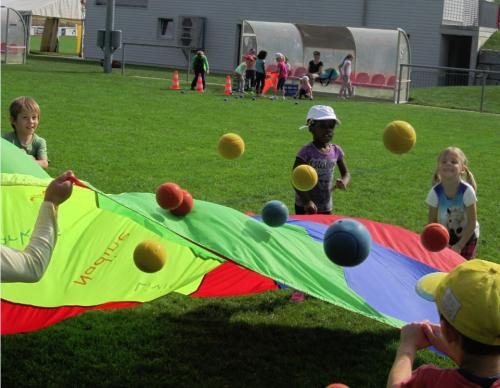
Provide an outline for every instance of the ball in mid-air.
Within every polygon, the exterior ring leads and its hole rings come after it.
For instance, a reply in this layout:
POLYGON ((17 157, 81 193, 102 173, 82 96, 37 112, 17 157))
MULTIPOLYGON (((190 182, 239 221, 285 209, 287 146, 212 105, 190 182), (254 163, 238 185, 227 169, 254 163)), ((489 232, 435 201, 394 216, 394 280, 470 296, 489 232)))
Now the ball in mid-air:
POLYGON ((384 144, 387 149, 392 152, 396 154, 402 154, 408 152, 414 145, 416 141, 416 133, 414 129, 408 122, 398 120, 390 123, 387 126, 384 130, 383 139, 384 144))
POLYGON ((194 200, 192 196, 188 191, 184 190, 182 190, 183 195, 182 202, 179 207, 176 208, 171 210, 171 213, 177 216, 184 216, 189 213, 193 209, 194 205, 194 200))
POLYGON ((318 181, 318 176, 316 170, 310 165, 303 164, 298 166, 293 170, 292 175, 292 183, 295 188, 300 191, 310 191, 316 185, 318 181))
POLYGON ((283 202, 276 200, 271 200, 265 204, 262 210, 262 218, 264 222, 269 226, 273 227, 277 227, 281 226, 287 222, 289 213, 287 206, 283 202))
POLYGON ((156 191, 156 198, 158 205, 164 209, 168 209, 169 210, 177 208, 181 204, 182 200, 182 189, 176 184, 171 182, 167 182, 159 186, 156 191))
POLYGON ((371 248, 371 238, 370 234, 364 225, 357 221, 349 219, 341 219, 329 226, 324 236, 324 251, 328 258, 338 265, 350 267, 361 264, 368 256, 371 248))
POLYGON ((423 246, 428 250, 432 252, 437 252, 442 250, 448 245, 450 236, 448 230, 442 225, 438 223, 433 223, 426 225, 420 235, 420 239, 423 246))
POLYGON ((156 241, 152 240, 146 240, 137 245, 134 251, 133 256, 134 262, 138 269, 144 272, 149 273, 153 273, 158 271, 164 266, 166 259, 166 255, 165 250, 162 244, 156 241))
POLYGON ((244 153, 245 149, 245 144, 243 140, 239 135, 232 133, 227 133, 220 138, 218 144, 218 151, 221 156, 226 159, 234 159, 240 157, 244 153))

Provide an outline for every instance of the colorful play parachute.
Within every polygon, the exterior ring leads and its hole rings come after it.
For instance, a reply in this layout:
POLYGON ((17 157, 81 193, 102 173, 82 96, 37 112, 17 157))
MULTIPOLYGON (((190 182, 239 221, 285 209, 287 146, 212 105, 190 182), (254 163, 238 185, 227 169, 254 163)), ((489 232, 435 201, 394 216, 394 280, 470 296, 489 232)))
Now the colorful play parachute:
MULTIPOLYGON (((144 193, 105 194, 86 183, 86 187, 75 186, 71 198, 58 208, 59 235, 52 259, 42 279, 35 284, 15 283, 2 285, 2 334, 36 330, 87 310, 127 307, 153 300, 173 291, 192 296, 216 296, 239 295, 276 289, 278 284, 285 284, 318 298, 396 327, 408 321, 423 319, 438 321, 433 304, 417 297, 414 291, 415 282, 423 275, 438 270, 449 270, 461 262, 461 257, 448 249, 440 253, 430 253, 420 246, 418 235, 398 227, 359 219, 369 230, 374 241, 370 256, 360 265, 353 268, 342 268, 332 263, 323 252, 322 239, 328 224, 342 217, 336 216, 320 216, 294 217, 284 227, 272 228, 257 219, 221 205, 197 200, 193 211, 180 219, 157 206, 154 194, 144 193), (135 266, 131 256, 137 244, 150 239, 161 241, 167 252, 167 263, 161 270, 152 274, 142 273, 135 266)), ((2 173, 1 177, 2 203, 2 244, 21 249, 27 244, 50 177, 22 152, 2 140, 2 173)))

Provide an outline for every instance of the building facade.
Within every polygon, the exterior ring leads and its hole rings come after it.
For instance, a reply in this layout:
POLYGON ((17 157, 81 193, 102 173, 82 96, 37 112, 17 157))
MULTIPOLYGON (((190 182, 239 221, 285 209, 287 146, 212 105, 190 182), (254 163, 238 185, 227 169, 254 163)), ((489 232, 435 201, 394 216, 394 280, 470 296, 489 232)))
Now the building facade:
MULTIPOLYGON (((187 63, 186 51, 174 46, 182 46, 182 29, 180 17, 185 16, 204 18, 204 42, 200 44, 207 54, 212 72, 229 72, 237 65, 240 48, 242 20, 249 20, 388 29, 402 28, 409 36, 412 54, 412 63, 432 66, 475 67, 478 50, 483 42, 497 29, 498 5, 482 0, 353 0, 349 1, 331 0, 317 0, 313 3, 296 0, 256 0, 250 3, 226 0, 207 2, 187 0, 115 0, 115 11, 114 28, 122 31, 122 40, 125 44, 125 63, 145 64, 175 68, 184 68, 187 63)), ((86 7, 84 57, 93 60, 103 59, 102 50, 96 46, 98 30, 105 29, 106 11, 106 0, 87 0, 86 7)), ((114 59, 121 59, 121 48, 114 53, 114 59)))

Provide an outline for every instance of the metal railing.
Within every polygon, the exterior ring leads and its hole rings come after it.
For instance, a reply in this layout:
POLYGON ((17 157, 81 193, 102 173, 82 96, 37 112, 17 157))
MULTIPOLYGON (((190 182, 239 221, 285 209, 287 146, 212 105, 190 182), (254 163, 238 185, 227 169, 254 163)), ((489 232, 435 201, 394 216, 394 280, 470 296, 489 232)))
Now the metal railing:
MULTIPOLYGON (((488 85, 495 85, 500 86, 500 72, 487 70, 449 67, 401 64, 399 74, 397 101, 398 104, 400 100, 401 89, 407 87, 408 97, 409 101, 411 98, 411 94, 418 89, 434 87, 438 88, 445 87, 454 87, 458 86, 467 87, 480 87, 478 99, 478 111, 483 112, 486 99, 486 90, 488 85), (408 76, 406 81, 402 78, 403 74, 408 76)), ((456 107, 460 107, 459 102, 456 107)))

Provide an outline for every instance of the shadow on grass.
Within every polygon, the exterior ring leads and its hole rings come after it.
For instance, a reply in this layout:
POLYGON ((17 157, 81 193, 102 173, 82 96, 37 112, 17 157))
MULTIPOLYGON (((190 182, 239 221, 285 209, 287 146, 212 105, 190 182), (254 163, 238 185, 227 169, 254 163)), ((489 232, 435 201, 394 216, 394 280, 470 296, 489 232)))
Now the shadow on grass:
POLYGON ((383 386, 394 355, 394 351, 386 351, 387 346, 395 341, 398 335, 396 330, 391 329, 357 333, 346 329, 329 329, 322 327, 291 327, 290 323, 281 325, 278 318, 274 324, 250 323, 241 321, 241 315, 263 314, 270 318, 278 310, 291 307, 287 298, 277 298, 260 302, 228 306, 209 302, 181 314, 148 311, 141 317, 121 313, 108 315, 105 323, 99 311, 85 314, 86 319, 72 319, 71 331, 58 325, 43 331, 48 335, 42 336, 36 333, 3 337, 2 382, 7 386, 72 386, 225 387, 323 387, 333 382, 342 382, 353 387, 383 386))

